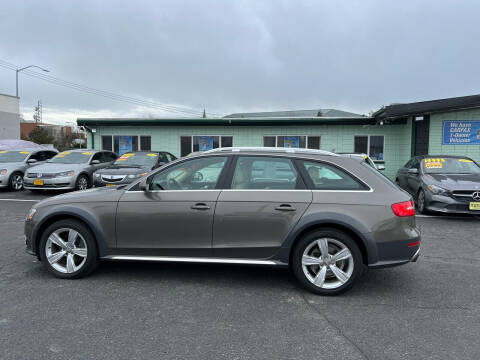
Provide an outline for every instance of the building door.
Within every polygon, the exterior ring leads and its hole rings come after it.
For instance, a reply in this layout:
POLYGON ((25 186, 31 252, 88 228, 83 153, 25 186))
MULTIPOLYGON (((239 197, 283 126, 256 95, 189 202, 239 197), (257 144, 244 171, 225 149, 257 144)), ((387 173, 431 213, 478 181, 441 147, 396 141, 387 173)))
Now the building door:
POLYGON ((414 142, 413 147, 413 152, 412 156, 416 156, 428 154, 429 144, 429 135, 430 119, 430 115, 425 115, 422 117, 418 116, 413 118, 413 130, 414 134, 413 139, 414 142))

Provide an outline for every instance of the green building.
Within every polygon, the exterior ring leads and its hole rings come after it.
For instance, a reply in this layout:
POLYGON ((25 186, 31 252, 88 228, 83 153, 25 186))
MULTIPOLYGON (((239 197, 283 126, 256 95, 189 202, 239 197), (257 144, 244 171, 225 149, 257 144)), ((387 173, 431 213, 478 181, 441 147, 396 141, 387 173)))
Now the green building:
POLYGON ((452 154, 466 156, 480 162, 480 95, 469 96, 404 104, 389 105, 368 116, 332 109, 232 114, 222 118, 161 118, 157 119, 107 118, 82 118, 77 120, 78 125, 84 126, 88 133, 88 148, 112 150, 120 154, 128 151, 143 150, 161 150, 170 152, 177 156, 184 156, 193 151, 204 151, 212 148, 236 146, 280 146, 320 149, 336 152, 365 152, 377 162, 385 165, 385 174, 393 179, 398 169, 412 156, 425 154, 440 155, 452 154))

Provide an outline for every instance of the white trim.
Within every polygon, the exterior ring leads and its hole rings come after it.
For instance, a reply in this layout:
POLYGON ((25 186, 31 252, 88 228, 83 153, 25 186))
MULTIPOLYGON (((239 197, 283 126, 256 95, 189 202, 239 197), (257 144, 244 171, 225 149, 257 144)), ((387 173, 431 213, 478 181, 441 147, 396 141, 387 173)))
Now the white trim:
POLYGON ((265 265, 279 265, 279 263, 275 261, 269 260, 240 259, 219 258, 193 257, 184 257, 162 256, 146 256, 124 255, 107 255, 101 259, 118 260, 148 261, 169 262, 180 262, 203 263, 236 264, 265 265))
POLYGON ((18 199, 0 199, 0 201, 4 201, 21 202, 38 202, 41 200, 34 200, 18 199))

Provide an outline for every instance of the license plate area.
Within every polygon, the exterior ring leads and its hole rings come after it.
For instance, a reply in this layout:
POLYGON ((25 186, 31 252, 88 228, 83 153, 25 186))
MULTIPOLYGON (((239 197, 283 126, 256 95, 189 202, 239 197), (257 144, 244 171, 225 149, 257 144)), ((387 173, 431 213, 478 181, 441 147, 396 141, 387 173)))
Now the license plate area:
POLYGON ((37 186, 42 186, 44 185, 44 181, 40 179, 35 179, 33 182, 34 185, 37 186))
POLYGON ((469 205, 469 210, 480 211, 480 202, 470 202, 469 205))
POLYGON ((106 187, 112 187, 116 185, 114 184, 112 184, 108 183, 107 182, 106 187))

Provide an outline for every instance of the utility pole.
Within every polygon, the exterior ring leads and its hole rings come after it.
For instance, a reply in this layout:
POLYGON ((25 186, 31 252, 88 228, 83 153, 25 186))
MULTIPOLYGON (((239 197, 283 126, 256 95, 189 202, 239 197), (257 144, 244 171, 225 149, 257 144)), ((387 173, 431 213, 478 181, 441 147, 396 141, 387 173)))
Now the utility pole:
POLYGON ((39 69, 45 72, 49 72, 49 70, 48 70, 36 65, 31 65, 18 69, 16 69, 16 96, 17 98, 19 94, 18 91, 18 76, 19 72, 20 72, 29 68, 34 67, 39 69))
POLYGON ((42 102, 39 100, 37 104, 34 108, 35 113, 34 113, 33 117, 36 123, 42 123, 42 102))

